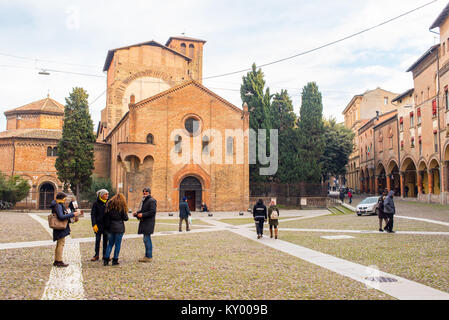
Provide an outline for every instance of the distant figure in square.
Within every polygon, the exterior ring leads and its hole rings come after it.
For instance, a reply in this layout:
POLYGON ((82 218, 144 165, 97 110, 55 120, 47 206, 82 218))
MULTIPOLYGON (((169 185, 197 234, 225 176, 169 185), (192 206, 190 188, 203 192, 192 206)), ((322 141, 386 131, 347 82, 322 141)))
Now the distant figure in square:
POLYGON ((393 199, 394 197, 394 191, 390 190, 387 196, 384 201, 384 211, 388 216, 388 222, 384 229, 385 230, 389 233, 394 233, 393 228, 393 220, 395 212, 395 207, 393 199))
POLYGON ((276 240, 278 237, 278 225, 279 211, 274 200, 273 199, 270 203, 268 210, 268 219, 270 231, 270 238, 273 238, 273 227, 274 229, 274 235, 276 240))
POLYGON ((191 216, 191 212, 190 212, 186 197, 183 197, 182 201, 179 205, 179 232, 182 232, 182 224, 183 220, 185 220, 186 226, 186 231, 190 231, 189 224, 189 216, 191 216))
POLYGON ((264 224, 267 220, 267 209, 265 205, 264 204, 262 199, 259 199, 255 206, 253 208, 253 214, 256 226, 257 238, 259 239, 263 237, 263 232, 264 224))
POLYGON ((152 243, 151 236, 154 232, 156 216, 157 206, 157 201, 151 195, 151 191, 150 187, 145 187, 142 192, 143 194, 142 200, 137 211, 132 215, 139 220, 138 234, 143 234, 143 240, 145 247, 145 256, 137 261, 145 263, 152 261, 152 250, 153 248, 152 243))
POLYGON ((382 227, 382 221, 384 220, 386 226, 388 223, 388 216, 384 211, 384 201, 387 195, 387 190, 384 190, 383 194, 380 197, 379 195, 378 206, 378 211, 379 227, 379 231, 382 232, 384 231, 382 227))
POLYGON ((350 189, 348 192, 349 204, 353 203, 352 202, 352 193, 350 189))
POLYGON ((207 205, 203 202, 201 206, 201 212, 208 212, 209 211, 207 205))

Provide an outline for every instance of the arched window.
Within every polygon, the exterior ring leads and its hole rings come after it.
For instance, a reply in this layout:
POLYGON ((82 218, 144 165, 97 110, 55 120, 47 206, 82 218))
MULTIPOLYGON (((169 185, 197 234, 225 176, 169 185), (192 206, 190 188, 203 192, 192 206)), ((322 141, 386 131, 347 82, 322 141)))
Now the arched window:
POLYGON ((209 153, 209 146, 210 140, 208 136, 204 136, 202 139, 202 153, 207 154, 209 153))
POLYGON ((181 53, 185 55, 186 53, 186 44, 185 43, 181 43, 181 53))
POLYGON ((52 156, 52 147, 49 146, 47 149, 47 156, 52 156))
POLYGON ((55 146, 52 150, 52 154, 53 156, 57 156, 57 154, 58 148, 56 147, 55 146))
POLYGON ((182 151, 181 147, 182 141, 182 137, 180 135, 176 135, 175 140, 175 151, 176 153, 180 153, 182 151))
POLYGON ((149 133, 146 138, 147 143, 150 144, 154 144, 154 138, 152 134, 150 133, 149 133))
POLYGON ((234 144, 234 138, 232 137, 227 137, 226 143, 226 147, 227 153, 228 155, 232 155, 233 154, 234 144))
POLYGON ((135 96, 133 93, 130 97, 130 103, 133 104, 135 103, 135 96))
POLYGON ((195 45, 191 44, 189 46, 189 57, 193 58, 194 56, 194 46, 195 45))

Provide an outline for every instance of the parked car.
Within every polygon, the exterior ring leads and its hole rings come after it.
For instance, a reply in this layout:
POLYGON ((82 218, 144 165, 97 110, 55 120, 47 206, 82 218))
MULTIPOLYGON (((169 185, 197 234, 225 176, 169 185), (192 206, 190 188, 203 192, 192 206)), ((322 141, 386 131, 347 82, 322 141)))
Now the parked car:
POLYGON ((361 216, 362 214, 377 215, 378 213, 378 203, 379 197, 375 196, 377 197, 367 197, 356 206, 356 212, 357 216, 361 216))

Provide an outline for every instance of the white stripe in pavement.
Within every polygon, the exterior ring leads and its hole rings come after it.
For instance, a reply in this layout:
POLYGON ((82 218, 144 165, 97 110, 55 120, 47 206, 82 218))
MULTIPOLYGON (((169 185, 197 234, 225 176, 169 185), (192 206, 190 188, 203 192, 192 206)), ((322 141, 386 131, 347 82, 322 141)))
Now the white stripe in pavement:
POLYGON ((67 236, 65 243, 63 257, 63 261, 69 264, 69 266, 65 268, 52 267, 49 279, 46 285, 42 298, 42 300, 85 300, 82 273, 80 246, 79 241, 73 241, 70 236, 67 236))
POLYGON ((407 219, 421 221, 436 224, 447 226, 449 226, 449 224, 448 222, 444 222, 435 220, 420 218, 406 216, 396 215, 395 214, 394 218, 402 218, 407 219))
MULTIPOLYGON (((309 232, 332 233, 347 233, 370 234, 385 234, 390 235, 386 232, 381 232, 373 230, 348 230, 326 229, 312 229, 290 228, 279 228, 280 231, 309 232)), ((444 232, 410 231, 395 231, 395 234, 420 235, 442 235, 449 236, 449 232, 444 232)), ((263 229, 267 230, 268 228, 263 229)))
MULTIPOLYGON (((74 240, 69 236, 67 236, 65 242, 63 254, 63 262, 69 264, 69 267, 61 268, 53 266, 51 270, 49 279, 44 290, 41 300, 85 300, 83 282, 80 246, 79 242, 74 240)), ((28 214, 34 219, 39 222, 50 235, 53 236, 53 230, 48 227, 48 222, 34 214, 28 214)))

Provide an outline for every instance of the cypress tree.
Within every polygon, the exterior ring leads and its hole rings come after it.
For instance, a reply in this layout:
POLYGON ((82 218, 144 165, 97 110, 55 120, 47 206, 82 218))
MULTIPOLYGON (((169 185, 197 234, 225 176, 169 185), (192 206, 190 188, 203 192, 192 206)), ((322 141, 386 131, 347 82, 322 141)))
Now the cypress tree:
POLYGON ((94 166, 94 148, 95 136, 93 130, 93 123, 89 113, 88 102, 88 93, 82 88, 75 87, 66 100, 62 138, 58 144, 58 155, 55 164, 59 180, 64 183, 64 190, 68 191, 68 186, 74 192, 78 201, 81 192, 87 190, 91 183, 91 177, 94 166))
POLYGON ((311 82, 304 87, 302 93, 302 101, 300 111, 300 117, 298 123, 297 137, 299 144, 299 160, 301 164, 299 171, 299 177, 302 182, 313 183, 319 183, 321 179, 321 159, 324 149, 324 138, 322 97, 315 82, 311 82))
MULTIPOLYGON (((271 97, 269 88, 265 89, 265 84, 264 75, 259 67, 258 71, 254 62, 252 66, 252 71, 248 72, 247 75, 242 77, 242 84, 240 90, 241 98, 243 103, 247 103, 250 115, 249 122, 249 127, 257 133, 259 129, 267 129, 267 139, 266 143, 267 149, 267 153, 269 153, 269 131, 272 127, 270 113, 270 101, 271 97)), ((250 182, 264 182, 268 181, 268 177, 259 175, 260 162, 249 166, 250 182)), ((256 143, 257 147, 257 141, 251 141, 251 143, 256 143)), ((256 147, 256 155, 258 151, 256 147)))

